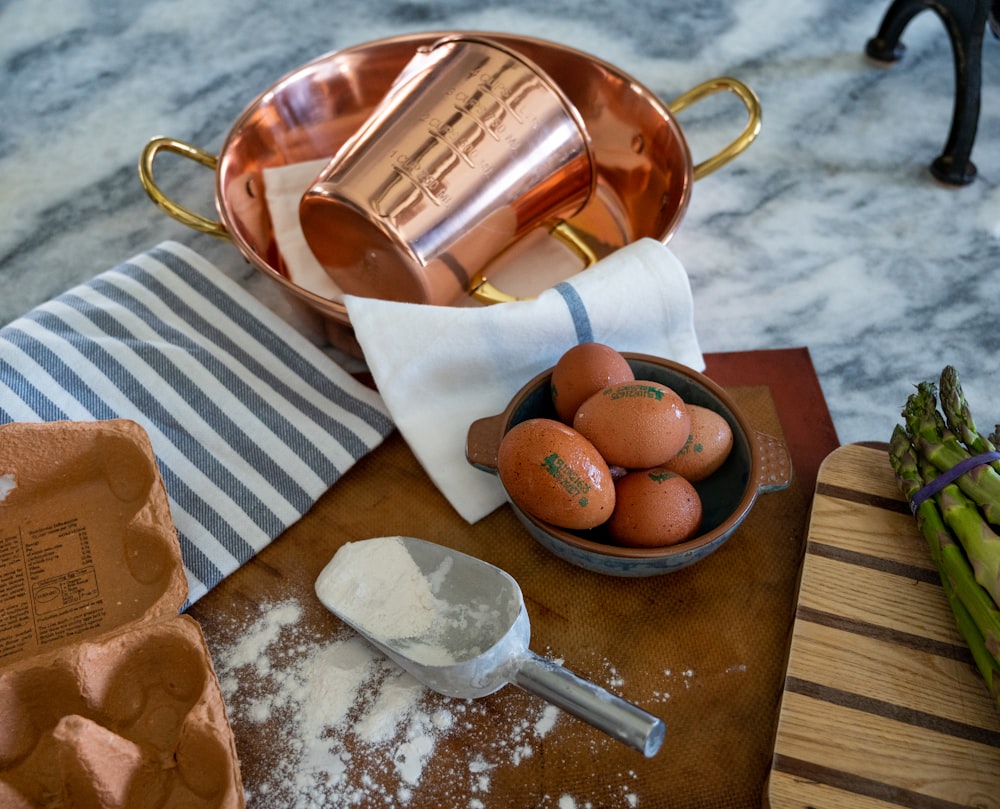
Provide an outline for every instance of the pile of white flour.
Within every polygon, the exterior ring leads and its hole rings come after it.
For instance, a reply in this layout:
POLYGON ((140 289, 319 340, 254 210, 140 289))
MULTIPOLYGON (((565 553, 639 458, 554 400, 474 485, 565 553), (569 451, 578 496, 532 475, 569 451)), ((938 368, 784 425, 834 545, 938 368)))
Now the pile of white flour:
POLYGON ((331 562, 322 572, 316 584, 317 595, 329 610, 346 617, 350 623, 362 628, 371 636, 391 640, 426 636, 440 623, 446 620, 447 605, 436 597, 432 582, 423 574, 399 539, 395 537, 382 537, 364 541, 347 543, 339 549, 331 562))
MULTIPOLYGON (((294 601, 262 606, 261 618, 240 630, 231 646, 215 649, 214 659, 232 724, 243 732, 266 733, 268 748, 277 751, 265 782, 246 785, 250 809, 277 807, 300 809, 409 805, 431 783, 436 794, 447 784, 446 804, 439 809, 483 809, 499 803, 490 800, 492 776, 498 768, 515 767, 533 756, 539 743, 561 723, 577 721, 538 699, 527 699, 528 709, 508 718, 492 716, 489 737, 471 733, 479 713, 486 711, 477 700, 449 700, 431 692, 346 628, 339 636, 318 638, 302 624, 302 606, 294 601), (443 765, 434 755, 440 742, 457 737, 467 741, 470 752, 461 765, 443 765)), ((638 806, 636 773, 629 773, 614 804, 625 808, 638 806)), ((567 794, 553 794, 542 805, 557 809, 588 809, 567 794)))

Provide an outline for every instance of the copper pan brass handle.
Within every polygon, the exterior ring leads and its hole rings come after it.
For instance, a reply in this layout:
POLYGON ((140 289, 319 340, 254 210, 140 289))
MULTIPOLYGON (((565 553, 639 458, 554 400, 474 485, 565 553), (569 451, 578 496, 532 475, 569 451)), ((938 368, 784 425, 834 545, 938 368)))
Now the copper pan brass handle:
POLYGON ((737 138, 713 156, 695 165, 692 170, 694 180, 700 179, 712 173, 743 152, 756 139, 761 127, 761 106, 758 98, 752 90, 737 79, 729 77, 718 77, 699 84, 687 91, 667 105, 670 111, 675 114, 710 95, 725 91, 733 93, 743 102, 748 114, 747 124, 737 138))
MULTIPOLYGON (((595 264, 598 260, 597 256, 576 230, 563 219, 550 229, 550 234, 569 247, 583 260, 585 269, 595 264)), ((470 287, 469 293, 472 298, 478 302, 490 305, 498 303, 523 300, 502 291, 492 284, 484 274, 480 273, 473 281, 470 287)))
POLYGON ((153 169, 154 160, 159 152, 166 151, 181 155, 213 170, 217 169, 218 159, 215 155, 181 141, 165 137, 157 137, 150 140, 144 147, 139 160, 138 167, 140 182, 152 200, 171 217, 192 229, 222 238, 229 238, 228 231, 222 223, 199 214, 169 199, 156 184, 153 169))

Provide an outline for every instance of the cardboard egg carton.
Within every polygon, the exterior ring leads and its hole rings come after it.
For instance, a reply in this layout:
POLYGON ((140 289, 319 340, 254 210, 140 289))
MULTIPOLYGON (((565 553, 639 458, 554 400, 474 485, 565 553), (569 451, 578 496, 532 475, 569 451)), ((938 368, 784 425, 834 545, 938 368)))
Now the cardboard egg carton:
POLYGON ((146 431, 132 420, 87 423, 11 424, 0 429, 0 807, 239 809, 245 805, 234 742, 216 676, 199 624, 179 612, 188 588, 166 494, 146 431))

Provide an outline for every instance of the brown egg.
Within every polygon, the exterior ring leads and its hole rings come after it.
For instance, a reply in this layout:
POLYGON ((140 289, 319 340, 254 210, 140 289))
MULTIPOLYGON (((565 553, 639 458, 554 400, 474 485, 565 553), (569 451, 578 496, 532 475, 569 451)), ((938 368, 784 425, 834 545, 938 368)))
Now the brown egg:
POLYGON ((630 547, 657 547, 676 544, 696 535, 702 520, 702 505, 699 495, 691 483, 675 473, 661 467, 652 469, 633 471, 616 483, 616 506, 607 524, 608 535, 618 544, 630 547))
POLYGON ((622 355, 614 349, 602 343, 587 342, 576 345, 564 353, 553 368, 550 386, 553 403, 560 419, 567 424, 572 424, 574 415, 581 404, 593 394, 614 383, 635 379, 631 367, 622 355))
POLYGON ((578 409, 572 426, 585 436, 598 450, 608 464, 621 466, 631 469, 644 469, 661 465, 675 455, 684 445, 690 432, 690 417, 685 404, 677 393, 667 386, 657 382, 644 380, 634 380, 614 384, 588 398, 578 409))
POLYGON ((601 524, 610 517, 615 505, 615 487, 609 468, 594 446, 576 430, 554 419, 535 418, 519 423, 505 434, 498 448, 497 468, 501 481, 510 497, 520 508, 538 518, 560 527, 571 529, 589 529, 601 524))
POLYGON ((729 423, 718 413, 702 406, 687 404, 691 422, 689 437, 685 444, 674 457, 664 464, 665 467, 681 475, 691 482, 695 482, 705 479, 720 468, 728 456, 733 446, 733 434, 729 423))

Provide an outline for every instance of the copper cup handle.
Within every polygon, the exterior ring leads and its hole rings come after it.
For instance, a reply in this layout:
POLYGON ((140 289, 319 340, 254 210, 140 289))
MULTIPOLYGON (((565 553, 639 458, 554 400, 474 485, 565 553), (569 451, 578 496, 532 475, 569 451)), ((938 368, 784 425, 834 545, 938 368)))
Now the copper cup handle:
POLYGON ((181 141, 165 137, 157 137, 150 140, 143 149, 138 164, 140 182, 152 200, 171 217, 192 229, 222 238, 229 238, 229 234, 225 226, 221 222, 207 218, 171 200, 159 187, 156 183, 153 170, 153 163, 158 153, 162 151, 171 152, 192 160, 215 171, 219 161, 215 155, 181 141))
POLYGON ((670 111, 675 114, 710 95, 725 91, 733 93, 743 102, 748 114, 747 124, 737 138, 713 156, 695 165, 692 170, 694 180, 700 179, 715 171, 743 152, 756 139, 761 127, 761 106, 758 98, 752 90, 737 79, 729 77, 717 77, 695 86, 675 99, 667 105, 670 111))
MULTIPOLYGON (((573 250, 583 261, 585 269, 599 261, 597 256, 586 242, 574 228, 567 222, 563 220, 550 229, 550 234, 573 250)), ((474 280, 469 290, 469 295, 478 302, 490 305, 505 302, 515 301, 524 299, 513 296, 500 290, 489 281, 485 274, 480 273, 474 280)))

